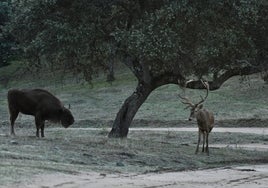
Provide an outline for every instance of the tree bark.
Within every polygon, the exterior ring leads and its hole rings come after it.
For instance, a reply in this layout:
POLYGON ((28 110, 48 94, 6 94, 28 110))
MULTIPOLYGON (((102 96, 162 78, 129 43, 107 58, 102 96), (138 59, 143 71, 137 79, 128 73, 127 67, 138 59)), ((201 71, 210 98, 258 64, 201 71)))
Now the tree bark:
POLYGON ((122 138, 127 137, 129 127, 135 115, 140 107, 144 102, 152 91, 153 89, 151 86, 143 83, 139 82, 135 92, 129 97, 127 98, 121 108, 117 114, 116 119, 114 120, 112 129, 108 136, 111 137, 118 138, 122 138))
POLYGON ((113 82, 115 80, 114 73, 114 59, 112 58, 111 57, 108 63, 108 72, 106 80, 108 82, 113 82))

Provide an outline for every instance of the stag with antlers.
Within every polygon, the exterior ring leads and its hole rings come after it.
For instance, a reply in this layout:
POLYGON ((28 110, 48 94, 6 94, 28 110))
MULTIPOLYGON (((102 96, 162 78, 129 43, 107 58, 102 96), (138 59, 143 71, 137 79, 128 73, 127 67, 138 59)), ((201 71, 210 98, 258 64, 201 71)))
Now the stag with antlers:
MULTIPOLYGON (((195 104, 190 101, 186 96, 183 96, 179 95, 180 98, 182 103, 187 105, 186 109, 187 108, 190 107, 190 112, 189 121, 190 121, 195 118, 196 118, 198 126, 199 132, 198 136, 198 140, 196 150, 195 154, 196 153, 197 154, 199 150, 200 141, 201 139, 201 135, 203 135, 203 145, 202 152, 206 151, 205 152, 209 155, 208 141, 209 134, 214 126, 214 117, 213 113, 204 108, 203 109, 203 104, 207 98, 208 96, 209 91, 209 87, 208 83, 201 80, 202 83, 206 89, 206 96, 203 98, 201 95, 201 101, 195 104), (206 144, 206 149, 205 146, 205 142, 206 144)), ((183 91, 187 85, 190 81, 189 81, 187 82, 186 82, 183 88, 183 91)))

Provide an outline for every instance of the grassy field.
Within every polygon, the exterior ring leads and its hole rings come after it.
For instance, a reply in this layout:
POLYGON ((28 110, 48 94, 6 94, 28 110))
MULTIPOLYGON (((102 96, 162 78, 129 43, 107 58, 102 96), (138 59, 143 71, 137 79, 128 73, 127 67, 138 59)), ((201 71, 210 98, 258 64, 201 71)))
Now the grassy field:
MULTIPOLYGON (((4 135, 0 135, 0 157, 1 161, 0 170, 0 184, 17 183, 37 174, 57 173, 78 174, 79 172, 92 171, 103 173, 138 173, 161 172, 202 169, 224 166, 267 163, 267 158, 268 152, 254 151, 249 151, 240 149, 222 148, 210 148, 210 156, 201 153, 197 155, 194 154, 196 137, 196 133, 188 132, 158 132, 150 131, 146 132, 140 131, 131 131, 128 138, 124 140, 112 139, 107 138, 108 129, 94 130, 72 128, 74 129, 47 128, 46 133, 46 138, 42 139, 38 139, 33 136, 35 132, 21 127, 17 132, 18 137, 14 138, 4 135)), ((216 144, 218 143, 223 144, 268 143, 267 136, 260 135, 232 133, 211 133, 211 143, 216 144)), ((8 131, 1 127, 1 131, 8 131)))
MULTIPOLYGON (((75 79, 67 78, 62 81, 60 76, 54 74, 35 77, 26 77, 25 79, 15 80, 9 84, 7 88, 1 88, 0 97, 0 112, 3 117, 2 121, 7 120, 7 107, 6 94, 9 88, 43 88, 47 89, 61 99, 65 105, 70 104, 76 119, 78 123, 81 120, 112 121, 115 117, 125 99, 135 90, 137 81, 129 71, 119 72, 116 78, 116 81, 111 84, 105 82, 102 76, 96 79, 90 84, 82 82, 77 83, 75 79)), ((268 85, 261 80, 259 75, 253 75, 246 81, 241 81, 239 77, 235 77, 229 80, 218 90, 210 92, 204 106, 214 112, 217 120, 258 119, 268 119, 268 96, 268 85)), ((135 120, 178 121, 187 119, 190 111, 183 109, 186 107, 178 100, 178 93, 182 92, 177 85, 166 85, 155 90, 148 98, 135 116, 135 120)), ((198 101, 201 95, 205 95, 205 91, 193 90, 188 89, 185 93, 194 101, 198 101)))
MULTIPOLYGON (((250 151, 241 149, 223 148, 211 148, 209 157, 203 154, 194 155, 197 132, 178 132, 130 131, 128 138, 123 140, 106 138, 112 122, 125 99, 135 90, 136 79, 129 72, 123 71, 117 75, 117 79, 112 85, 103 81, 102 77, 96 79, 92 84, 82 83, 77 83, 77 80, 69 78, 62 80, 56 75, 49 75, 32 78, 28 77, 10 82, 7 88, 1 87, 0 98, 0 185, 4 185, 26 181, 28 177, 38 174, 59 172, 75 174, 84 171, 96 171, 102 173, 121 173, 130 172, 141 173, 154 172, 177 171, 189 169, 200 169, 243 164, 256 164, 268 162, 268 151, 250 151), (47 89, 61 99, 65 105, 71 105, 71 110, 76 120, 75 124, 71 128, 65 129, 49 123, 45 130, 46 138, 40 139, 35 138, 35 128, 32 117, 23 115, 17 119, 15 130, 18 136, 14 137, 9 136, 9 127, 6 94, 9 88, 33 88, 35 87, 47 89), (90 127, 98 127, 98 130, 87 129, 90 127)), ((268 85, 263 82, 258 75, 252 75, 248 82, 241 82, 238 77, 233 78, 224 84, 221 89, 210 93, 204 105, 215 113, 217 122, 216 126, 222 126, 235 127, 239 126, 250 127, 254 126, 267 127, 268 111, 268 85)), ((189 113, 180 102, 177 95, 180 91, 176 85, 168 85, 160 88, 152 93, 136 115, 133 127, 172 127, 197 126, 187 121, 189 113)), ((255 143, 268 144, 267 135, 262 135, 235 133, 217 133, 211 132, 210 143, 217 144, 244 144, 255 143)), ((199 100, 199 95, 205 91, 187 90, 187 94, 194 100, 199 100)))

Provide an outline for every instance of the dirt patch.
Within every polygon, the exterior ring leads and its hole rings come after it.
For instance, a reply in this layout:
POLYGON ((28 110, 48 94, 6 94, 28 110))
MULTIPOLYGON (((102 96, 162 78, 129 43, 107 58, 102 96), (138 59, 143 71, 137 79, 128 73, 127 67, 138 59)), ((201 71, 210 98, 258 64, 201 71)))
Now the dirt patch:
POLYGON ((62 188, 75 187, 79 188, 88 187, 101 188, 105 187, 114 188, 134 188, 138 187, 149 188, 165 187, 170 188, 175 188, 179 187, 192 188, 204 187, 208 188, 221 187, 227 187, 250 188, 252 187, 257 188, 261 188, 268 184, 268 165, 259 165, 255 166, 233 167, 191 171, 163 173, 150 173, 145 175, 139 174, 132 174, 128 173, 124 174, 110 174, 91 172, 86 172, 74 175, 59 174, 61 173, 46 175, 39 175, 32 178, 27 182, 20 184, 14 184, 7 187, 29 188, 39 187, 55 187, 62 188))
MULTIPOLYGON (((183 120, 159 120, 149 119, 151 120, 143 119, 134 119, 131 125, 131 127, 148 127, 152 128, 161 127, 196 127, 197 123, 193 121, 183 120)), ((238 127, 267 127, 268 123, 268 119, 252 118, 244 118, 240 119, 232 119, 216 120, 215 125, 217 127, 233 127, 231 128, 238 127)), ((94 120, 78 120, 75 125, 77 127, 110 127, 112 124, 114 120, 113 119, 109 120, 103 120, 98 119, 94 120)))
POLYGON ((258 151, 268 151, 268 145, 266 144, 258 144, 254 143, 256 144, 214 144, 210 145, 210 147, 217 148, 228 148, 237 149, 241 150, 241 149, 245 150, 258 151))
MULTIPOLYGON (((181 130, 174 132, 174 128, 163 130, 150 129, 139 130, 136 128, 131 129, 128 138, 123 140, 113 139, 108 139, 107 135, 110 129, 106 128, 72 128, 66 129, 59 127, 54 128, 50 127, 46 127, 45 132, 46 137, 42 139, 35 138, 35 128, 28 126, 29 125, 16 127, 17 137, 9 137, 9 127, 0 127, 0 185, 5 187, 11 185, 28 185, 29 181, 32 182, 31 177, 40 174, 40 178, 45 174, 55 176, 56 185, 59 187, 71 187, 76 184, 69 180, 59 181, 62 177, 57 177, 55 173, 67 178, 85 178, 82 183, 94 176, 94 182, 105 177, 109 183, 109 177, 116 182, 121 182, 121 176, 128 176, 132 178, 137 176, 143 178, 142 182, 149 181, 144 174, 149 174, 148 178, 154 173, 160 173, 189 170, 213 168, 234 165, 239 165, 263 163, 268 163, 267 155, 268 151, 260 151, 256 150, 252 151, 243 148, 221 147, 211 147, 209 156, 201 153, 197 155, 194 154, 197 138, 197 132, 195 127, 190 131, 181 130), (92 176, 91 172, 95 172, 92 176)), ((217 132, 215 127, 215 132, 211 133, 210 140, 211 144, 236 145, 259 144, 268 145, 267 134, 252 134, 253 130, 246 133, 235 132, 217 132)), ((126 183, 131 180, 126 180, 122 179, 122 184, 126 183)), ((45 178, 43 182, 51 183, 45 178)), ((147 187, 154 186, 149 183, 147 187)), ((80 182, 76 187, 80 187, 80 182)), ((37 184, 32 184, 33 188, 37 184)), ((172 184, 166 186, 174 186, 172 184)))
MULTIPOLYGON (((268 128, 260 127, 245 127, 241 128, 237 127, 233 128, 227 127, 215 127, 213 130, 213 132, 222 133, 238 133, 253 134, 268 135, 268 128)), ((171 132, 191 132, 198 131, 198 128, 196 127, 183 127, 175 128, 177 127, 161 128, 145 128, 139 127, 141 128, 130 128, 130 132, 133 131, 148 131, 171 132)), ((94 131, 94 128, 93 129, 94 131)))

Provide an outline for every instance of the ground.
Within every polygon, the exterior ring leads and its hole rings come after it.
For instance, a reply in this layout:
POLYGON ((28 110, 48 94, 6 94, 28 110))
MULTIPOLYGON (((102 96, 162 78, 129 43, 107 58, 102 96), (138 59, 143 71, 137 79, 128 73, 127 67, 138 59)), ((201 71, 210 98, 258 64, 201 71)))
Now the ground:
POLYGON ((268 183, 268 165, 253 165, 255 166, 232 167, 203 170, 176 172, 160 173, 138 174, 102 174, 94 172, 86 172, 75 175, 59 174, 40 175, 35 177, 26 183, 18 185, 12 185, 15 187, 26 187, 30 188, 39 187, 56 187, 60 188, 87 187, 101 188, 105 187, 114 188, 142 188, 159 188, 163 187, 172 188, 182 187, 187 188, 198 188, 202 187, 211 188, 219 187, 226 188, 230 187, 245 188, 252 188, 265 187, 268 183))
MULTIPOLYGON (((163 86, 152 93, 138 112, 132 125, 127 139, 109 139, 107 135, 111 129, 112 122, 125 99, 132 93, 135 87, 135 80, 127 75, 122 74, 113 85, 101 82, 95 83, 93 89, 87 85, 81 85, 71 82, 62 85, 52 84, 48 87, 47 78, 34 84, 30 80, 13 84, 9 88, 2 88, 0 94, 0 187, 108 187, 159 187, 177 187, 181 185, 185 187, 230 187, 234 186, 243 187, 263 187, 267 186, 268 140, 267 130, 268 120, 267 96, 268 90, 268 85, 261 81, 257 75, 253 76, 247 84, 240 83, 239 79, 232 79, 219 90, 209 93, 209 97, 204 106, 214 112, 216 121, 215 127, 212 131, 209 138, 210 146, 210 157, 202 153, 194 155, 197 139, 197 127, 196 122, 185 121, 190 114, 179 101, 177 95, 179 91, 176 85, 163 86), (19 115, 15 125, 16 137, 10 136, 9 119, 6 96, 8 89, 14 87, 18 88, 41 87, 47 89, 57 96, 66 106, 70 105, 76 121, 71 127, 66 129, 46 121, 45 138, 36 138, 34 120, 31 116, 19 115)), ((186 92, 193 98, 198 100, 202 91, 190 90, 186 92)))
POLYGON ((7 187, 102 187, 106 185, 113 187, 148 187, 174 187, 181 185, 193 187, 201 183, 206 187, 212 187, 218 182, 230 185, 238 184, 244 187, 252 185, 253 180, 261 188, 268 180, 267 172, 268 152, 268 128, 264 127, 252 128, 232 128, 216 127, 210 136, 210 157, 202 153, 194 154, 197 137, 197 131, 196 127, 176 128, 132 128, 127 139, 120 140, 107 138, 108 128, 92 128, 74 127, 66 129, 51 125, 45 129, 46 138, 36 138, 34 134, 35 130, 27 125, 17 127, 15 137, 9 135, 9 129, 8 125, 1 127, 0 144, 0 155, 1 161, 0 172, 0 186, 7 187), (256 165, 244 168, 249 170, 239 170, 238 166, 256 165), (210 179, 204 178, 204 174, 209 175, 210 179))

